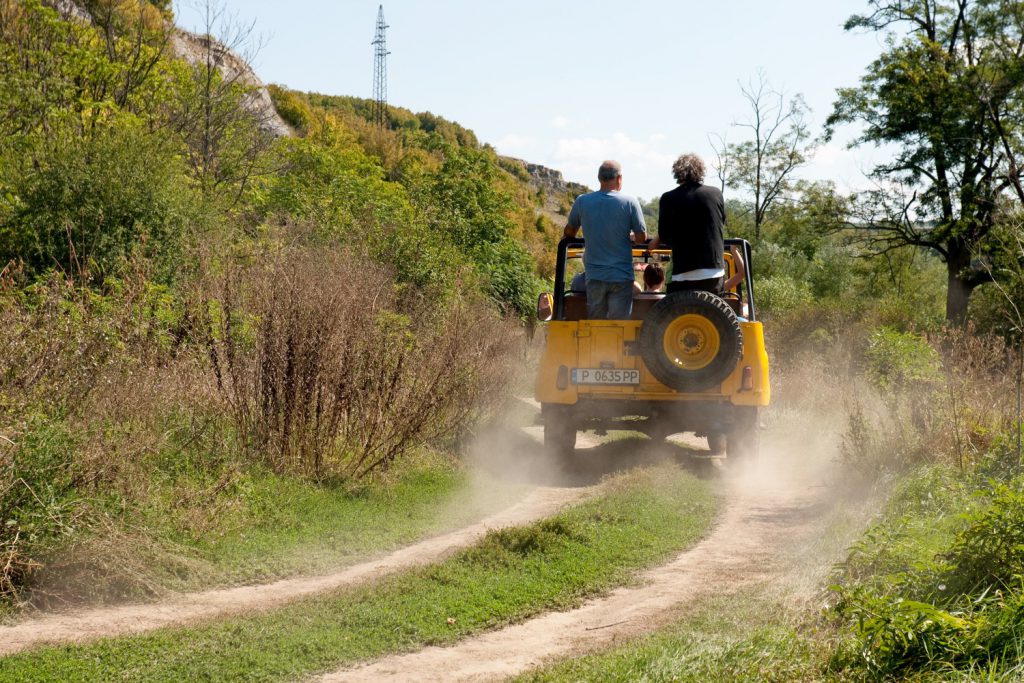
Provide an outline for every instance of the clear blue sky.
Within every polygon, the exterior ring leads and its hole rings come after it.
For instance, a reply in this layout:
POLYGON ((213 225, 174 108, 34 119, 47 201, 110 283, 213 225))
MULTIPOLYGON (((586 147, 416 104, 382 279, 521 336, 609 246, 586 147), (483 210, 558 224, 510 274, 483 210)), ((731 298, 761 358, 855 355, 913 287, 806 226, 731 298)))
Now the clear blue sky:
MULTIPOLYGON (((624 164, 624 190, 648 199, 671 187, 670 161, 682 151, 711 155, 708 133, 726 134, 737 142, 743 133, 730 125, 748 113, 739 88, 762 68, 773 85, 790 93, 803 93, 812 110, 811 122, 816 133, 830 111, 837 87, 854 85, 883 47, 878 36, 843 32, 842 24, 850 14, 866 10, 867 0, 725 0, 699 3, 676 0, 637 0, 627 3, 602 0, 524 0, 514 3, 459 0, 389 0, 383 3, 388 28, 388 102, 417 111, 428 110, 464 125, 502 152, 559 169, 569 178, 592 186, 600 160, 614 157, 624 164)), ((306 91, 372 97, 373 37, 379 0, 218 0, 225 9, 244 23, 252 22, 265 41, 253 64, 263 80, 306 91)), ((845 150, 851 130, 820 151, 803 176, 834 180, 844 189, 865 185, 860 173, 878 153, 845 150)), ((200 25, 196 0, 177 0, 178 23, 193 30, 200 25)))

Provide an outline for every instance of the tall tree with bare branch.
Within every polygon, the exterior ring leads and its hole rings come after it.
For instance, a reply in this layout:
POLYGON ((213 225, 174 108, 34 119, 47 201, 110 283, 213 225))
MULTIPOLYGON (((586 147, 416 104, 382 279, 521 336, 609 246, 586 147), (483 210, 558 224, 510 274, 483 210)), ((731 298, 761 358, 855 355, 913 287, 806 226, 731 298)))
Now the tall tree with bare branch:
POLYGON ((717 137, 718 143, 712 142, 717 158, 714 164, 723 187, 728 186, 747 192, 751 198, 755 239, 760 240, 761 229, 773 204, 785 196, 792 188, 793 172, 805 163, 814 146, 806 120, 808 109, 801 95, 796 95, 787 101, 785 93, 772 87, 763 71, 759 71, 756 77, 740 88, 749 108, 748 118, 734 122, 733 126, 746 132, 749 138, 739 143, 726 143, 724 137, 717 137))

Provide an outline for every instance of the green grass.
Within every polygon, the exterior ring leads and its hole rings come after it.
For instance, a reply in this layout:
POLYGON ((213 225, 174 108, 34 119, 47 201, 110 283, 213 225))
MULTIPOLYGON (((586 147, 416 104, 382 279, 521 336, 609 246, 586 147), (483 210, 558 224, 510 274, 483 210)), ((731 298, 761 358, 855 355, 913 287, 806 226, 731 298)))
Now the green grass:
MULTIPOLYGON (((145 503, 119 511, 106 500, 89 505, 88 523, 78 525, 71 534, 52 539, 38 556, 46 567, 35 580, 45 591, 56 590, 62 599, 83 604, 149 599, 167 590, 190 591, 328 572, 366 560, 432 535, 465 525, 521 499, 526 486, 473 474, 442 455, 422 455, 396 467, 386 475, 347 485, 317 483, 253 468, 235 476, 230 486, 204 498, 203 490, 211 485, 194 476, 168 481, 153 476, 145 503)), ((18 609, 14 601, 0 601, 0 623, 17 617, 18 609)))
POLYGON ((1000 482, 946 468, 925 467, 905 478, 895 492, 880 521, 855 544, 839 578, 834 621, 844 634, 831 663, 836 671, 878 679, 935 680, 1018 680, 1024 660, 1024 551, 1024 518, 1021 492, 1024 479, 1000 482))
POLYGON ((263 615, 232 619, 197 628, 167 629, 139 636, 107 640, 81 647, 53 647, 0 659, 0 681, 110 681, 233 680, 266 681, 288 680, 389 653, 451 642, 471 634, 520 620, 545 610, 569 608, 585 599, 630 581, 636 569, 652 565, 696 541, 710 526, 716 505, 709 485, 669 465, 620 475, 609 482, 607 493, 536 524, 491 532, 481 543, 435 565, 296 604, 263 615))
POLYGON ((816 680, 823 660, 823 647, 800 634, 789 622, 786 607, 763 597, 764 587, 736 595, 716 596, 690 608, 680 621, 651 635, 602 653, 566 660, 527 674, 517 679, 521 683, 565 683, 582 681, 623 682, 699 682, 714 681, 743 682, 816 680))
POLYGON ((199 558, 188 575, 165 581, 173 588, 186 589, 213 583, 250 582, 337 568, 407 544, 434 533, 461 526, 513 502, 525 488, 494 480, 486 482, 487 496, 475 493, 467 471, 437 458, 408 467, 385 480, 378 479, 364 484, 347 487, 324 485, 266 473, 245 476, 233 489, 233 507, 223 511, 200 534, 191 528, 180 532, 162 504, 147 511, 144 517, 153 534, 199 558))

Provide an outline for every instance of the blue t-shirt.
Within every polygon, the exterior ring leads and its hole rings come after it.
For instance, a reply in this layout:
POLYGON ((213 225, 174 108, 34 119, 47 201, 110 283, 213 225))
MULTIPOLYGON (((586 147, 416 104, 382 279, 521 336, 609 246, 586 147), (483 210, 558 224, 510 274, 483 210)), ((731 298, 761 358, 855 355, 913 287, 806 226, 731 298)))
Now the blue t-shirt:
POLYGON ((647 232, 638 200, 621 192, 600 190, 579 196, 575 201, 568 217, 568 226, 582 228, 586 244, 583 258, 587 279, 609 282, 630 282, 634 280, 632 265, 632 243, 629 232, 647 232))

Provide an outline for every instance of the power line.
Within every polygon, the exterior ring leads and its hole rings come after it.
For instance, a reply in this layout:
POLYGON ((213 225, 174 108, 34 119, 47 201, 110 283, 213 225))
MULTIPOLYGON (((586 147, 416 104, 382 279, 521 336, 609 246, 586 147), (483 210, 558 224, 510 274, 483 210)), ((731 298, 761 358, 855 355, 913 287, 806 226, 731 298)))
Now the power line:
POLYGON ((374 76, 374 118, 379 127, 384 127, 388 124, 387 107, 387 83, 386 58, 389 53, 386 48, 386 38, 385 33, 388 26, 385 22, 383 12, 383 6, 380 4, 377 18, 375 39, 371 44, 375 46, 374 76))

